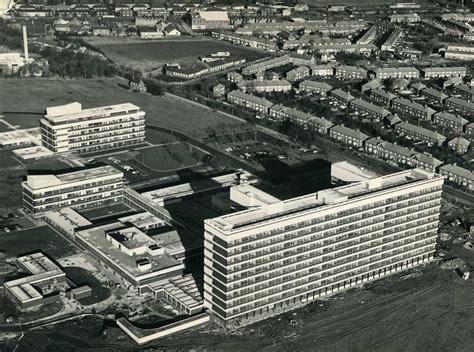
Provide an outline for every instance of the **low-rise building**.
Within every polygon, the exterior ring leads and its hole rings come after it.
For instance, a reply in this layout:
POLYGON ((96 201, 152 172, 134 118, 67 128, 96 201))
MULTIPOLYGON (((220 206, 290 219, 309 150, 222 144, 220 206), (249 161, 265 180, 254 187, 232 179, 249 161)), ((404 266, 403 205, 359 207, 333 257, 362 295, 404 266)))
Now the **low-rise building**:
POLYGON ((404 13, 400 14, 396 14, 390 15, 390 22, 395 23, 412 23, 419 22, 420 20, 420 16, 416 13, 404 13))
POLYGON ((212 36, 221 40, 227 41, 237 45, 254 48, 266 51, 273 52, 277 51, 277 46, 276 42, 261 38, 225 31, 221 31, 217 32, 212 32, 212 36))
POLYGON ((266 70, 285 65, 291 63, 291 59, 288 55, 284 55, 282 56, 273 58, 247 66, 242 69, 242 74, 246 76, 254 74, 258 72, 262 72, 266 70))
POLYGON ((225 95, 225 90, 226 92, 225 86, 222 84, 218 84, 212 88, 212 93, 215 98, 217 98, 221 97, 225 95))
POLYGON ((392 101, 397 97, 393 94, 381 88, 376 88, 378 89, 371 90, 370 93, 370 98, 379 104, 386 106, 390 106, 392 101))
POLYGON ((469 149, 471 142, 468 140, 462 137, 455 137, 455 138, 448 142, 448 147, 453 150, 455 150, 457 154, 463 155, 467 153, 469 149))
POLYGON ((306 124, 316 130, 318 133, 326 135, 331 127, 335 126, 334 125, 331 121, 327 120, 324 118, 317 117, 315 116, 311 116, 306 124))
POLYGON ((34 144, 41 144, 41 140, 40 131, 37 127, 33 129, 17 130, 5 132, 0 132, 0 149, 13 149, 22 148, 30 146, 34 144))
POLYGON ((445 100, 445 105, 446 107, 467 115, 472 115, 474 112, 474 102, 468 101, 455 97, 451 97, 445 100))
POLYGON ((310 66, 315 65, 316 61, 315 57, 312 55, 299 54, 294 52, 290 52, 288 55, 290 58, 291 63, 296 66, 310 66))
POLYGON ((69 207, 76 209, 80 209, 120 201, 122 196, 123 177, 123 173, 111 166, 107 165, 59 174, 27 175, 26 180, 22 182, 23 204, 24 209, 34 217, 42 217, 48 211, 69 207))
POLYGON ((227 11, 195 11, 191 16, 191 30, 199 30, 222 29, 227 29, 231 26, 229 17, 227 11))
POLYGON ((420 168, 433 173, 437 170, 439 166, 443 164, 443 162, 435 158, 430 154, 428 153, 416 153, 416 154, 412 156, 413 163, 414 167, 420 168))
POLYGON ((401 28, 400 27, 396 27, 391 33, 389 37, 387 39, 381 46, 381 50, 386 51, 394 51, 396 46, 400 40, 403 34, 403 32, 401 28))
POLYGON ((365 83, 361 86, 361 91, 362 93, 376 89, 382 86, 382 81, 376 78, 377 79, 373 79, 365 83))
POLYGON ((473 86, 469 86, 465 84, 457 84, 459 85, 454 85, 451 90, 453 95, 457 95, 461 98, 468 101, 474 101, 474 88, 473 86))
POLYGON ((467 74, 467 68, 465 67, 428 67, 422 69, 424 79, 425 78, 439 78, 443 77, 447 78, 452 77, 465 77, 467 74))
POLYGON ((329 65, 312 65, 311 67, 310 65, 311 71, 311 75, 316 76, 325 76, 323 77, 333 76, 334 74, 334 67, 333 67, 329 65))
POLYGON ((227 74, 227 80, 233 83, 237 83, 243 80, 243 76, 240 74, 236 72, 230 72, 228 73, 227 74))
POLYGON ((399 145, 388 142, 381 139, 379 137, 375 138, 371 138, 365 141, 365 152, 368 154, 373 155, 377 157, 386 161, 391 162, 397 165, 407 167, 414 167, 412 158, 416 153, 414 151, 399 145))
POLYGON ((310 70, 308 67, 304 66, 300 66, 291 70, 286 73, 286 79, 293 82, 299 80, 303 79, 309 76, 310 76, 310 70))
POLYGON ((469 60, 473 60, 474 58, 474 46, 450 45, 448 45, 444 52, 444 57, 448 59, 469 60))
POLYGON ((392 108, 398 112, 402 114, 423 120, 431 120, 432 115, 437 112, 435 110, 427 106, 422 105, 419 103, 410 101, 410 100, 402 98, 397 98, 392 101, 392 108))
POLYGON ((76 242, 85 249, 101 264, 113 273, 118 282, 129 290, 134 290, 139 294, 147 293, 158 289, 164 285, 167 279, 181 277, 185 265, 166 252, 160 244, 159 235, 152 237, 135 227, 119 222, 78 230, 75 234, 76 242))
POLYGON ((342 65, 335 68, 335 74, 337 78, 348 79, 357 79, 361 80, 367 78, 367 70, 364 69, 356 66, 352 66, 342 65))
POLYGON ((18 149, 13 150, 13 154, 16 158, 22 162, 27 162, 50 158, 54 157, 55 154, 47 148, 42 146, 34 146, 18 149))
POLYGON ((235 90, 227 94, 227 98, 228 102, 236 105, 244 107, 251 110, 259 112, 264 114, 268 114, 270 107, 274 105, 273 103, 265 99, 257 97, 253 95, 247 94, 238 90, 235 90))
POLYGON ((6 282, 4 285, 5 295, 8 298, 21 310, 39 306, 60 300, 59 293, 69 288, 67 281, 65 272, 60 268, 50 259, 40 252, 36 252, 28 255, 18 257, 15 262, 21 269, 29 273, 28 276, 6 282))
POLYGON ((347 91, 345 91, 339 88, 338 89, 332 90, 330 93, 330 97, 335 100, 341 104, 348 105, 350 101, 354 100, 356 98, 347 91))
POLYGON ((349 102, 349 106, 354 110, 360 113, 364 113, 368 114, 368 117, 375 120, 381 121, 391 113, 384 108, 361 99, 355 99, 349 102))
POLYGON ((299 90, 303 92, 316 93, 325 96, 334 88, 332 86, 324 82, 313 81, 309 80, 305 80, 299 84, 299 90))
POLYGON ((465 130, 465 134, 469 140, 474 140, 474 122, 473 122, 466 125, 465 130))
POLYGON ((285 80, 245 80, 237 83, 238 88, 244 92, 250 92, 254 91, 259 92, 286 92, 291 91, 292 87, 291 83, 285 80))
POLYGON ((269 114, 272 118, 279 119, 283 119, 288 118, 300 124, 305 124, 309 120, 312 115, 308 113, 303 112, 303 111, 292 108, 286 107, 280 104, 276 104, 269 108, 269 114))
POLYGON ((374 24, 364 33, 362 37, 361 37, 357 40, 357 44, 368 44, 372 43, 375 39, 377 35, 377 25, 374 24))
POLYGON ((468 122, 467 120, 459 116, 446 112, 438 112, 433 115, 433 121, 437 126, 444 127, 453 131, 458 132, 462 132, 465 126, 468 122))
POLYGON ((441 91, 433 88, 426 88, 422 90, 421 89, 421 94, 426 97, 431 101, 439 104, 443 103, 444 100, 448 98, 448 96, 441 91))
POLYGON ((447 178, 448 182, 450 182, 465 188, 469 190, 474 190, 474 172, 461 167, 456 164, 450 164, 439 167, 439 173, 447 178))
POLYGON ((363 133, 358 130, 354 130, 343 125, 337 125, 330 128, 329 133, 329 137, 343 144, 348 145, 352 147, 359 148, 363 147, 364 143, 369 137, 363 133))
POLYGON ((395 125, 395 131, 401 135, 430 145, 436 145, 440 146, 446 141, 446 137, 434 131, 429 130, 406 122, 403 122, 395 125))
POLYGON ((386 67, 382 68, 378 68, 375 72, 377 78, 382 80, 392 78, 401 78, 412 79, 419 78, 420 74, 420 71, 414 67, 386 67))

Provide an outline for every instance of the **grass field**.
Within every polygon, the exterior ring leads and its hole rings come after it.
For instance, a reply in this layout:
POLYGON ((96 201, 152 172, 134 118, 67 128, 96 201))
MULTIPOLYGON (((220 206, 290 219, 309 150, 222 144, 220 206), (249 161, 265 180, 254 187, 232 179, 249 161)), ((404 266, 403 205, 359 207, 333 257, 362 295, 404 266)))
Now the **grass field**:
POLYGON ((191 40, 180 41, 152 42, 145 41, 138 43, 124 43, 123 38, 90 38, 87 41, 101 51, 109 58, 117 64, 128 66, 147 71, 161 67, 166 63, 174 62, 185 63, 189 63, 201 56, 206 56, 219 51, 226 51, 230 52, 233 58, 246 58, 248 62, 265 56, 257 51, 231 45, 229 43, 212 40, 201 40, 197 41, 191 40))
POLYGON ((18 126, 23 129, 26 128, 32 128, 39 127, 39 123, 38 122, 42 115, 43 114, 37 114, 17 113, 6 113, 2 114, 4 115, 3 119, 8 122, 14 126, 18 126))
POLYGON ((135 156, 134 159, 140 163, 145 165, 150 169, 154 171, 165 171, 197 165, 206 154, 203 152, 190 146, 186 146, 181 143, 176 143, 169 146, 156 146, 148 148, 140 149, 135 156))
MULTIPOLYGON (((43 113, 48 106, 60 105, 76 101, 82 103, 83 108, 87 108, 128 102, 138 105, 146 114, 147 124, 153 124, 174 129, 193 136, 205 136, 205 127, 214 126, 219 122, 233 123, 234 120, 228 119, 215 112, 165 96, 157 97, 145 94, 134 93, 118 87, 117 83, 124 81, 117 79, 93 80, 58 80, 36 79, 7 79, 0 81, 0 111, 11 111, 43 113), (16 92, 22 92, 21 96, 16 92)), ((4 119, 11 123, 25 128, 39 126, 40 115, 10 115, 4 119)))
POLYGON ((71 255, 77 253, 75 248, 68 242, 58 235, 47 226, 43 226, 30 229, 4 234, 0 238, 0 251, 4 252, 9 257, 16 256, 20 254, 40 250, 53 258, 59 258, 71 255))
POLYGON ((0 118, 0 133, 2 132, 6 132, 11 131, 10 127, 3 122, 1 118, 1 115, 0 118))
POLYGON ((26 169, 17 161, 12 156, 11 151, 5 151, 1 150, 0 155, 0 214, 11 212, 12 209, 20 207, 22 202, 21 195, 21 183, 26 173, 26 169))
POLYGON ((66 163, 60 160, 55 158, 50 158, 52 159, 46 159, 40 160, 30 163, 27 164, 28 171, 29 170, 40 170, 55 171, 62 170, 70 168, 70 166, 66 163))

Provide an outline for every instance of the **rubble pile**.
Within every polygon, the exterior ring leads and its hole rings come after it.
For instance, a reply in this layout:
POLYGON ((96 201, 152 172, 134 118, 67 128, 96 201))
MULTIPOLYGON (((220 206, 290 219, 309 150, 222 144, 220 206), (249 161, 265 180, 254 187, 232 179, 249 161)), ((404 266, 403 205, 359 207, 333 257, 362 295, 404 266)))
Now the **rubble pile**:
POLYGON ((456 259, 447 260, 443 262, 440 263, 440 267, 443 269, 448 270, 453 270, 461 268, 464 266, 465 266, 465 262, 462 259, 458 258, 454 258, 456 259))

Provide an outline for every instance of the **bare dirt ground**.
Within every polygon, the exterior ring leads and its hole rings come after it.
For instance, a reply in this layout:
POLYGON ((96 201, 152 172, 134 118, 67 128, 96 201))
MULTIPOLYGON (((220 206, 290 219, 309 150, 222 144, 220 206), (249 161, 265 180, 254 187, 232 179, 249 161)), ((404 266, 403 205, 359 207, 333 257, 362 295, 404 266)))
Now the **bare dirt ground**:
MULTIPOLYGON (((399 274, 370 284, 363 288, 353 290, 324 301, 318 301, 302 308, 241 329, 234 334, 225 334, 209 327, 172 336, 142 347, 167 351, 186 351, 191 349, 221 351, 472 351, 474 336, 471 332, 474 321, 474 305, 471 298, 474 287, 473 280, 465 282, 454 272, 441 270, 436 262, 425 267, 399 274), (295 319, 296 325, 289 323, 295 319)), ((94 350, 110 348, 115 351, 139 350, 117 327, 108 327, 86 320, 81 322, 59 324, 53 329, 26 332, 17 351, 25 351, 35 345, 37 351, 63 349, 72 350, 85 349, 94 350)), ((474 258, 473 254, 465 252, 468 256, 474 258)))

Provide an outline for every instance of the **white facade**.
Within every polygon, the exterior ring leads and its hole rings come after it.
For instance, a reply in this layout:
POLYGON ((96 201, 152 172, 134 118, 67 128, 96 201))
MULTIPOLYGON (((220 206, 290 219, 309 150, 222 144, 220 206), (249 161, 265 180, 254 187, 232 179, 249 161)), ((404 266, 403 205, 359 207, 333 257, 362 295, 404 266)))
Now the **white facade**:
POLYGON ((72 151, 80 153, 89 153, 107 149, 121 148, 126 146, 144 143, 145 139, 145 113, 137 106, 129 103, 82 110, 81 103, 72 103, 66 105, 47 108, 46 114, 40 121, 43 145, 54 152, 63 152, 72 151))
POLYGON ((26 181, 22 182, 23 198, 23 203, 24 209, 36 217, 42 217, 45 212, 70 207, 74 209, 79 209, 103 204, 107 201, 115 202, 121 199, 122 195, 123 177, 123 173, 111 166, 101 166, 96 168, 77 171, 56 175, 28 175, 26 181))
POLYGON ((431 260, 435 251, 443 178, 437 175, 419 169, 415 169, 372 179, 223 216, 205 221, 204 301, 206 307, 220 320, 226 324, 238 320, 242 323, 294 308, 304 303, 431 260))

